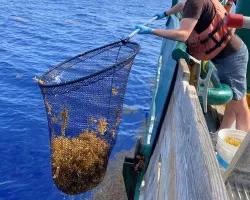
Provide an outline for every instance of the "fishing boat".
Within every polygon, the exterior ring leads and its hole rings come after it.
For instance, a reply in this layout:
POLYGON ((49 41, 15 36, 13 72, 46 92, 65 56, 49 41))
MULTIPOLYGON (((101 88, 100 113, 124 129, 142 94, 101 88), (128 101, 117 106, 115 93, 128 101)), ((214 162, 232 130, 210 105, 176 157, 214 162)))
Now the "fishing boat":
MULTIPOLYGON (((155 90, 153 99, 151 105, 146 131, 143 138, 138 139, 134 157, 126 157, 123 166, 123 174, 127 195, 129 200, 152 200, 156 199, 163 200, 171 200, 178 199, 182 200, 209 199, 223 200, 232 199, 250 199, 250 135, 247 134, 238 150, 226 170, 222 171, 217 158, 212 136, 211 132, 216 131, 222 119, 224 110, 224 105, 232 99, 232 92, 229 86, 221 83, 216 74, 216 69, 211 61, 201 61, 194 58, 186 52, 186 45, 180 42, 163 39, 160 53, 158 61, 158 70, 155 79, 155 90)), ((250 30, 249 19, 250 13, 248 0, 238 0, 235 11, 236 15, 236 23, 232 22, 231 25, 238 28, 236 32, 242 39, 250 50, 250 30)), ((171 29, 178 28, 181 17, 181 13, 168 17, 166 21, 166 28, 171 29)), ((248 92, 250 91, 250 79, 248 76, 247 80, 248 92)), ((172 0, 173 7, 179 0, 172 0)), ((250 62, 248 62, 248 75, 249 77, 250 62)), ((250 103, 250 92, 247 96, 250 103)), ((225 6, 227 2, 221 1, 225 6)))

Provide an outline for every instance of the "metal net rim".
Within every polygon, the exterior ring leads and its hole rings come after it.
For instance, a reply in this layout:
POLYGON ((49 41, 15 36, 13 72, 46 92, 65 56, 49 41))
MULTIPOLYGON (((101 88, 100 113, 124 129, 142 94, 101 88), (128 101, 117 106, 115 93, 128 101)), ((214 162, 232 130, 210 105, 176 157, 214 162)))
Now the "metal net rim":
POLYGON ((140 44, 136 43, 138 42, 124 41, 126 42, 120 41, 118 41, 93 49, 77 55, 64 61, 52 68, 45 72, 39 79, 42 80, 42 77, 46 76, 48 74, 52 71, 58 68, 64 64, 69 62, 75 59, 90 53, 96 51, 100 49, 107 48, 105 47, 116 45, 114 44, 122 43, 122 45, 131 44, 133 44, 138 47, 136 48, 135 48, 133 53, 129 56, 123 60, 107 67, 103 69, 89 75, 73 80, 68 81, 61 83, 50 84, 48 85, 44 84, 42 81, 38 81, 38 85, 44 88, 48 88, 60 86, 63 86, 75 83, 86 79, 91 78, 100 74, 104 73, 109 70, 116 67, 116 66, 120 65, 130 59, 131 59, 137 55, 140 49, 140 44))

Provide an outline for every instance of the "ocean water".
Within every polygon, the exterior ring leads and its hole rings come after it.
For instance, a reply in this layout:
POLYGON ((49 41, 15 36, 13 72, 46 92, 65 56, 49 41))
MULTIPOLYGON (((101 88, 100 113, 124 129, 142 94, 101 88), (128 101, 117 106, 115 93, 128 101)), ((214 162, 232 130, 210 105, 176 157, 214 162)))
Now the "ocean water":
MULTIPOLYGON (((0 0, 1 8, 0 17, 1 35, 0 56, 0 167, 0 200, 38 200, 85 199, 85 195, 67 196, 58 190, 52 180, 50 164, 50 156, 49 135, 45 110, 40 90, 33 78, 41 75, 50 68, 69 58, 84 52, 118 40, 133 32, 135 24, 141 24, 149 20, 156 12, 161 12, 170 6, 171 1, 151 0, 132 0, 128 1, 116 0, 112 1, 104 0, 85 1, 75 0, 55 0, 51 1, 45 0, 34 1, 28 0, 0 0)), ((153 90, 157 62, 162 39, 151 35, 137 35, 130 40, 140 43, 141 49, 135 60, 130 75, 124 103, 124 113, 122 117, 119 134, 113 154, 123 150, 127 151, 134 147, 136 138, 145 131, 145 117, 149 108, 153 90)), ((157 20, 150 27, 164 28, 164 20, 157 20)))

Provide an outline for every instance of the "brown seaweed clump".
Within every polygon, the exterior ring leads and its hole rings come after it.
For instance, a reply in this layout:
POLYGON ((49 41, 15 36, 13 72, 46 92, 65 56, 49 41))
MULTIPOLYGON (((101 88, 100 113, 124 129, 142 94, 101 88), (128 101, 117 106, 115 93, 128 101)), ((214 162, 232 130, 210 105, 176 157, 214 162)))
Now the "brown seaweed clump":
POLYGON ((241 144, 242 142, 243 141, 233 137, 227 137, 223 140, 226 142, 236 147, 239 147, 241 144))
POLYGON ((60 190, 67 194, 72 194, 70 195, 79 194, 85 192, 97 186, 104 178, 107 166, 109 155, 109 145, 103 139, 99 138, 92 132, 86 132, 86 131, 78 136, 80 137, 70 138, 60 136, 52 138, 52 168, 53 178, 55 183, 60 190))

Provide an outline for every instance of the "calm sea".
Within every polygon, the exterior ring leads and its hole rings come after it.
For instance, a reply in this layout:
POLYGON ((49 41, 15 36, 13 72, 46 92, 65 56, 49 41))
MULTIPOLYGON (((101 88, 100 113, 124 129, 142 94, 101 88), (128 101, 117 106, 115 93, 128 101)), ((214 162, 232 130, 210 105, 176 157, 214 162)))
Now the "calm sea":
MULTIPOLYGON (((51 1, 45 0, 34 1, 30 0, 0 0, 1 7, 0 16, 1 35, 0 52, 0 138, 0 199, 21 200, 85 199, 85 195, 67 196, 60 192, 53 183, 51 176, 49 136, 47 125, 47 120, 41 93, 33 78, 42 74, 50 68, 69 58, 78 54, 118 40, 132 32, 136 24, 141 24, 149 20, 156 12, 161 12, 170 6, 170 1, 152 0, 115 0, 111 1, 105 0, 84 1, 76 0, 55 0, 51 1)), ((154 80, 161 43, 161 39, 151 35, 137 35, 130 40, 140 43, 141 49, 135 60, 129 79, 124 105, 124 113, 122 119, 118 138, 113 153, 130 150, 135 144, 135 139, 145 131, 145 117, 148 111, 153 92, 154 80)), ((153 22, 152 27, 164 28, 164 20, 153 22)))

